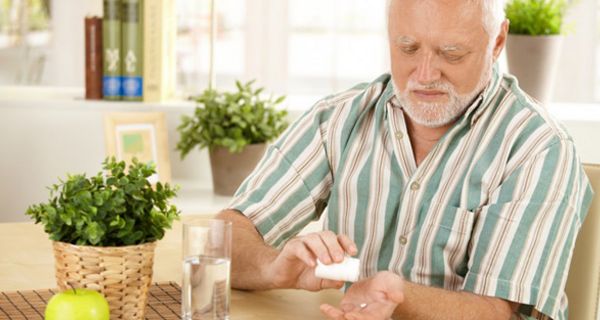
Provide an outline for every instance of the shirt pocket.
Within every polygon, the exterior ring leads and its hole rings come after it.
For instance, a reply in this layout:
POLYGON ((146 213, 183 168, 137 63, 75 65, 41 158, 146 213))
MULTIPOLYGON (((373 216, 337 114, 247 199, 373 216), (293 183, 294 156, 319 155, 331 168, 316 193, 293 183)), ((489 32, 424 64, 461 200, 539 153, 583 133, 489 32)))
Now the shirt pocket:
POLYGON ((459 207, 451 207, 444 215, 439 223, 440 229, 443 229, 453 233, 464 234, 470 235, 473 229, 475 218, 475 212, 469 210, 465 208, 459 207))
MULTIPOLYGON (((476 216, 475 212, 459 207, 452 207, 447 210, 439 223, 433 244, 433 251, 440 255, 443 259, 446 276, 462 278, 466 274, 467 270, 469 243, 470 244, 476 216), (447 271, 450 271, 450 276, 447 271)), ((457 285, 456 280, 452 280, 453 284, 450 284, 451 287, 457 285)))

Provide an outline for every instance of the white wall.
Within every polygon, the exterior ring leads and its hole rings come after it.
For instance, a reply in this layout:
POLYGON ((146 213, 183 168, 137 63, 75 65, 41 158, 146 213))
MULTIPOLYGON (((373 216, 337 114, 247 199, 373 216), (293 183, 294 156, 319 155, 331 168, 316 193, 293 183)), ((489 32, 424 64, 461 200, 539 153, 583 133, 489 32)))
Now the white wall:
POLYGON ((0 221, 21 221, 28 220, 24 213, 28 205, 48 199, 47 186, 57 182, 59 177, 64 177, 66 173, 83 173, 94 174, 101 170, 101 162, 105 158, 104 129, 103 114, 108 112, 162 111, 166 113, 170 149, 169 154, 173 180, 181 184, 184 189, 210 189, 212 179, 209 167, 207 151, 193 152, 183 161, 179 160, 179 155, 174 149, 178 137, 176 129, 182 114, 192 114, 192 104, 183 103, 146 105, 139 103, 90 102, 72 99, 72 93, 80 90, 66 92, 60 89, 44 90, 29 88, 10 90, 0 88, 0 148, 2 156, 0 158, 0 221), (12 98, 8 91, 19 91, 22 98, 12 98))
POLYGON ((570 27, 572 27, 572 31, 567 33, 563 41, 559 65, 555 82, 553 101, 586 102, 594 101, 594 91, 596 85, 597 59, 598 28, 597 24, 598 0, 578 0, 573 1, 566 18, 566 24, 570 27))

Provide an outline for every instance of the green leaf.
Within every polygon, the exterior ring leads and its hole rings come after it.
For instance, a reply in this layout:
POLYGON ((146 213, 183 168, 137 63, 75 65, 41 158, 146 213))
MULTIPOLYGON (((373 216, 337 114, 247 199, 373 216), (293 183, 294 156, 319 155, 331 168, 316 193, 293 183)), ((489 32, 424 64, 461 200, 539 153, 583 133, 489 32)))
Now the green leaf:
POLYGON ((200 95, 194 98, 197 104, 193 114, 182 116, 180 125, 176 128, 180 136, 176 147, 182 159, 186 157, 194 148, 211 148, 219 146, 227 148, 232 152, 240 152, 248 144, 264 143, 272 141, 278 137, 288 126, 286 118, 287 114, 286 110, 277 110, 276 106, 284 101, 285 95, 274 100, 272 96, 267 98, 262 96, 264 88, 253 89, 255 81, 253 80, 243 84, 239 81, 234 82, 238 91, 232 92, 220 92, 215 90, 207 89, 200 95))
POLYGON ((173 220, 178 218, 179 212, 172 206, 168 205, 168 200, 176 196, 178 188, 165 184, 157 184, 155 189, 146 179, 157 172, 153 163, 141 163, 136 158, 128 168, 123 161, 119 162, 112 158, 106 158, 103 163, 103 171, 90 178, 81 175, 69 175, 57 184, 51 185, 49 202, 32 205, 26 210, 26 214, 32 217, 36 223, 42 223, 50 239, 82 245, 95 245, 100 246, 137 244, 161 239, 165 230, 171 227, 173 220), (159 214, 162 219, 155 219, 150 216, 159 214))
POLYGON ((88 240, 91 245, 96 245, 100 243, 102 239, 103 232, 100 226, 97 222, 91 222, 87 227, 85 231, 86 235, 87 233, 88 240))
POLYGON ((569 5, 568 0, 510 0, 505 7, 506 17, 510 20, 509 33, 514 34, 519 34, 536 36, 547 35, 557 35, 562 33, 564 25, 563 20, 569 5))

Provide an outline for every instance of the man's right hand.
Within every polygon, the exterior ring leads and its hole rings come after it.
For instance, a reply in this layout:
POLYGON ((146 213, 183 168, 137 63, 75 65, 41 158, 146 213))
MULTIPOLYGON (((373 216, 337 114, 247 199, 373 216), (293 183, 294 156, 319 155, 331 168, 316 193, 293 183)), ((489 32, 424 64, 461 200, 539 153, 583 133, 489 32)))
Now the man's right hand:
POLYGON ((344 235, 337 235, 330 231, 324 231, 294 238, 287 243, 282 250, 270 264, 263 270, 265 278, 273 279, 273 286, 277 288, 294 288, 315 291, 328 288, 341 288, 345 282, 323 279, 315 277, 314 271, 317 265, 316 258, 326 265, 342 262, 346 254, 353 256, 357 254, 357 248, 355 244, 351 239, 344 235))

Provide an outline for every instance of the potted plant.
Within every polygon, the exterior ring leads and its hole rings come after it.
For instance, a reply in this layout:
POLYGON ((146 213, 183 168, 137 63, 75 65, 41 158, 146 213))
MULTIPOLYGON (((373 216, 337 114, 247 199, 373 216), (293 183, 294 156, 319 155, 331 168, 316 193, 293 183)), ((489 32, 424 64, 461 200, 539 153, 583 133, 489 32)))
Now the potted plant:
POLYGON ((100 291, 106 298, 110 305, 110 319, 144 319, 147 293, 152 277, 154 250, 157 241, 163 238, 166 229, 170 228, 174 219, 178 219, 179 213, 176 207, 168 204, 168 200, 176 195, 177 190, 169 185, 158 182, 153 186, 148 182, 148 178, 156 173, 154 165, 140 163, 135 158, 127 169, 124 162, 118 162, 113 158, 108 158, 103 163, 104 172, 88 178, 85 174, 70 175, 50 188, 50 198, 48 202, 33 205, 28 208, 26 214, 32 217, 36 223, 41 223, 53 242, 57 283, 61 291, 71 287, 86 288, 100 291))
POLYGON ((262 98, 263 88, 253 89, 254 80, 243 84, 236 80, 237 92, 222 92, 212 89, 207 89, 200 96, 193 98, 198 104, 192 116, 184 115, 180 124, 177 129, 180 134, 180 139, 177 144, 182 159, 194 148, 208 148, 212 171, 214 193, 224 195, 232 195, 263 155, 267 143, 279 136, 286 128, 288 124, 285 118, 288 113, 284 110, 277 110, 276 106, 284 100, 285 96, 262 98))
POLYGON ((509 71, 516 76, 522 89, 533 97, 544 103, 549 102, 552 92, 552 88, 558 64, 564 29, 564 17, 569 3, 565 0, 510 0, 505 7, 506 15, 510 22, 509 33, 507 41, 507 59, 509 71))

